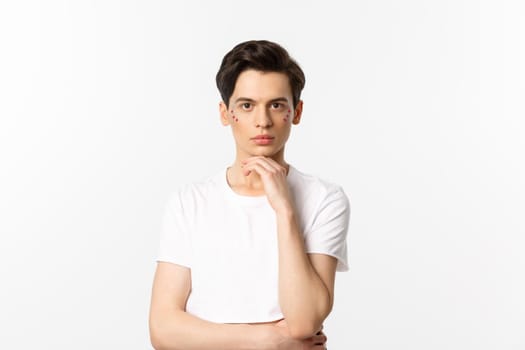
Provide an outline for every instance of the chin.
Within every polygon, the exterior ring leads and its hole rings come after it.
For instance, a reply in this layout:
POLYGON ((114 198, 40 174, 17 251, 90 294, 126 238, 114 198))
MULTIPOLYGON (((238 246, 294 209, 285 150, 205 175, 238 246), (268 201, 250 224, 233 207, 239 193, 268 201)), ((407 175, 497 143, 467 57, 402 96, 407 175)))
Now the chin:
POLYGON ((271 151, 273 150, 266 149, 264 150, 258 150, 253 152, 254 155, 259 156, 271 156, 275 154, 276 152, 271 151))
POLYGON ((238 148, 237 150, 240 151, 245 154, 250 156, 254 156, 273 157, 284 151, 284 145, 277 145, 257 146, 250 145, 247 147, 238 148))
POLYGON ((262 148, 261 146, 261 149, 256 149, 251 152, 253 156, 257 156, 272 157, 278 154, 280 150, 281 149, 276 149, 272 147, 266 147, 262 148))

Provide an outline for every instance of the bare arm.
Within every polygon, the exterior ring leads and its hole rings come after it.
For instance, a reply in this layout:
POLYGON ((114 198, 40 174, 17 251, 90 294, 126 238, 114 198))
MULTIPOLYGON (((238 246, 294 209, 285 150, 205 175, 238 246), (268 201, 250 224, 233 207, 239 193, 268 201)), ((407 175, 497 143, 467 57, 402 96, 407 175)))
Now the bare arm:
POLYGON ((316 349, 315 344, 323 344, 327 338, 322 334, 299 342, 290 336, 286 326, 278 326, 270 324, 262 325, 236 324, 221 324, 206 321, 185 312, 185 306, 191 287, 191 274, 190 269, 179 265, 163 262, 159 262, 156 270, 153 287, 149 322, 151 343, 156 350, 241 350, 250 349, 266 350, 283 349, 287 350, 304 349, 316 349))
POLYGON ((243 171, 246 176, 255 171, 261 178, 266 195, 276 214, 279 256, 279 300, 281 309, 287 323, 291 336, 297 339, 304 339, 313 335, 317 332, 332 309, 334 284, 337 261, 334 257, 321 254, 307 254, 305 250, 303 234, 299 231, 293 199, 289 190, 286 178, 286 169, 270 158, 259 156, 255 156, 243 161, 243 171))
POLYGON ((291 335, 299 339, 307 338, 316 333, 332 309, 333 303, 334 283, 337 260, 333 257, 320 254, 306 254, 303 237, 296 222, 293 210, 287 213, 277 213, 279 252, 279 297, 281 309, 288 324, 291 335))
POLYGON ((169 263, 159 262, 156 271, 153 285, 149 324, 151 342, 156 350, 181 349, 187 350, 200 349, 234 350, 255 349, 254 341, 260 334, 251 329, 249 325, 231 325, 212 323, 193 316, 185 312, 185 306, 191 287, 191 278, 190 269, 179 265, 169 263))

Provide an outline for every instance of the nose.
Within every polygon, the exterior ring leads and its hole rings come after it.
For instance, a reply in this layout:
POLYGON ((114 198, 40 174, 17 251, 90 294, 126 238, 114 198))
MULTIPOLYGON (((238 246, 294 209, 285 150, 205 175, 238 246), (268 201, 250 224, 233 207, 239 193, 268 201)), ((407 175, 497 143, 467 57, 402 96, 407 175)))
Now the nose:
POLYGON ((269 112, 266 108, 262 108, 257 112, 255 116, 255 121, 256 127, 261 128, 267 128, 272 126, 273 124, 270 113, 269 112))

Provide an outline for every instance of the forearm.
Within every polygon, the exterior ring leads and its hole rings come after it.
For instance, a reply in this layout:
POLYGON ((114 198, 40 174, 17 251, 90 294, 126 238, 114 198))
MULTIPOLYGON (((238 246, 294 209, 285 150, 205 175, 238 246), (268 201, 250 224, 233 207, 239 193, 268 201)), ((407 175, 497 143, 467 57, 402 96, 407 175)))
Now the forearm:
POLYGON ((261 330, 256 327, 245 324, 223 324, 210 322, 199 318, 180 310, 177 310, 169 312, 165 312, 162 316, 158 316, 155 320, 150 320, 150 331, 152 344, 156 350, 240 350, 262 349, 266 348, 260 343, 265 339, 261 336, 261 330))
POLYGON ((279 298, 281 309, 286 320, 291 334, 296 338, 305 338, 311 336, 318 331, 331 309, 331 303, 329 291, 312 266, 305 251, 304 239, 297 223, 294 211, 289 210, 277 214, 277 222, 279 253, 279 298))

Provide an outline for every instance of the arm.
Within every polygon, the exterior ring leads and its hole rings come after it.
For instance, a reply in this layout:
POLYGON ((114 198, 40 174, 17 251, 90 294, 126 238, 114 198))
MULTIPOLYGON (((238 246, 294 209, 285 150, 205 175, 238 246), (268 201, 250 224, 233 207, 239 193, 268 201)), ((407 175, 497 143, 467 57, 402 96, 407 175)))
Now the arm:
POLYGON ((253 342, 261 335, 248 325, 231 325, 208 322, 193 316, 185 312, 185 307, 191 286, 191 280, 190 269, 179 265, 159 261, 153 284, 149 323, 151 343, 156 350, 181 349, 187 350, 196 349, 215 349, 219 350, 248 349, 255 349, 253 342))
POLYGON ((295 219, 294 213, 291 209, 290 212, 277 213, 278 238, 279 250, 279 298, 282 311, 288 325, 291 336, 300 339, 309 337, 317 332, 332 309, 333 303, 334 284, 337 261, 334 257, 321 254, 306 254, 303 237, 295 219))
POLYGON ((317 344, 324 344, 326 337, 322 334, 299 342, 288 335, 288 328, 281 322, 275 325, 223 324, 208 322, 185 312, 185 306, 191 287, 191 269, 179 265, 163 262, 159 262, 156 270, 153 287, 149 322, 151 343, 156 350, 197 350, 241 350, 248 349, 269 350, 284 349, 288 350, 297 349, 314 349, 317 344))
POLYGON ((276 214, 279 251, 279 298, 281 309, 286 320, 291 336, 297 339, 303 339, 311 336, 317 332, 330 312, 333 304, 334 283, 337 260, 333 257, 321 254, 306 254, 303 235, 300 231, 293 202, 286 179, 286 169, 270 158, 262 157, 251 157, 243 162, 244 175, 248 176, 252 172, 256 172, 261 178, 267 198, 276 214))

